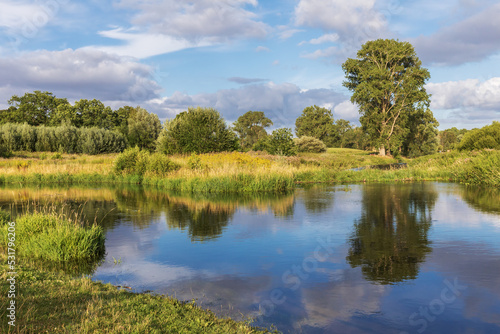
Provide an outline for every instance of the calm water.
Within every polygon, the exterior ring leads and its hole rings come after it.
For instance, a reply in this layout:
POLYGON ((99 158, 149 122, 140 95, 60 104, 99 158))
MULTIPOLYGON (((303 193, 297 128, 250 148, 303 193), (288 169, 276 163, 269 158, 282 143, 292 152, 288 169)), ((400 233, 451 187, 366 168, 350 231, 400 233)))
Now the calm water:
POLYGON ((239 319, 241 315, 256 317, 255 325, 268 326, 272 324, 285 333, 500 333, 500 192, 451 184, 426 183, 390 185, 385 184, 315 187, 280 196, 236 197, 187 197, 140 189, 0 189, 0 203, 4 207, 13 202, 21 209, 27 200, 40 200, 64 207, 81 216, 93 217, 106 228, 106 257, 93 271, 93 279, 144 291, 173 295, 182 300, 196 300, 202 307, 239 319))

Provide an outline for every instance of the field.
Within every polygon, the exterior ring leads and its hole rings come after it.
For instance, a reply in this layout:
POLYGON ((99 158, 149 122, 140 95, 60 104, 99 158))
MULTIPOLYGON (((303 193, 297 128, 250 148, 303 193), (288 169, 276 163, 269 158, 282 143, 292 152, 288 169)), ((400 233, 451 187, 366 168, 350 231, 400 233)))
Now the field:
POLYGON ((267 155, 259 152, 239 153, 238 152, 195 155, 175 155, 168 158, 177 167, 163 174, 146 170, 141 172, 114 172, 114 162, 119 154, 96 155, 74 155, 54 153, 31 153, 17 152, 11 159, 0 159, 0 183, 39 184, 68 184, 122 183, 152 185, 162 189, 186 192, 221 193, 270 191, 281 192, 291 190, 299 183, 318 182, 339 183, 362 182, 442 181, 450 181, 468 184, 500 186, 500 151, 490 150, 440 153, 413 159, 382 157, 358 150, 330 148, 325 154, 302 153, 297 156, 290 157, 267 155), (351 170, 360 167, 391 164, 400 162, 407 163, 407 167, 399 169, 380 170, 375 168, 368 168, 357 171, 351 170))

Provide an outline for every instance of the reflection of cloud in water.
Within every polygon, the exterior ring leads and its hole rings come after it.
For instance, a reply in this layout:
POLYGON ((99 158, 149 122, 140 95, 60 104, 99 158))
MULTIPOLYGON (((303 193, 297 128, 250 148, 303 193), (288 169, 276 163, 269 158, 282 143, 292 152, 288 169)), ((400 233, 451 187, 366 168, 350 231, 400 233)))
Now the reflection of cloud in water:
POLYGON ((227 315, 233 317, 240 318, 242 314, 250 314, 257 310, 262 298, 262 291, 268 290, 271 286, 271 277, 265 276, 256 276, 248 278, 237 277, 229 275, 219 276, 215 279, 199 272, 196 276, 158 290, 156 292, 172 295, 181 300, 191 300, 196 299, 198 305, 210 309, 220 315, 227 315))
POLYGON ((498 316, 500 308, 500 258, 498 258, 498 253, 492 250, 486 245, 479 244, 460 241, 453 241, 440 244, 435 247, 433 252, 422 269, 426 271, 436 271, 445 278, 457 278, 460 283, 467 286, 463 297, 460 297, 465 303, 464 317, 471 319, 480 319, 485 322, 496 324, 500 326, 500 317, 498 316))
POLYGON ((391 287, 382 285, 367 283, 362 277, 361 270, 355 270, 345 269, 336 271, 336 280, 324 283, 320 283, 310 288, 304 288, 302 291, 302 302, 307 315, 305 318, 294 324, 296 328, 310 327, 329 328, 336 328, 336 323, 348 321, 355 315, 363 314, 368 315, 380 312, 381 306, 381 299, 390 292, 391 287))

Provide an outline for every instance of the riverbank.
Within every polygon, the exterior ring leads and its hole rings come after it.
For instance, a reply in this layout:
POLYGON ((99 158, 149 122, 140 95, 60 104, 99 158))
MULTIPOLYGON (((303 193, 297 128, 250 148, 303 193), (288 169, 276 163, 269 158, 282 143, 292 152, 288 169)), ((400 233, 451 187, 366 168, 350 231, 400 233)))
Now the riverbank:
MULTIPOLYGON (((60 235, 60 226, 70 226, 60 218, 49 215, 36 214, 16 218, 15 233, 15 264, 12 268, 7 265, 7 244, 3 241, 7 237, 8 215, 1 213, 0 226, 2 245, 0 245, 0 257, 2 272, 0 279, 0 294, 14 302, 15 326, 9 325, 7 315, 12 313, 5 307, 0 312, 0 328, 2 333, 170 333, 268 333, 269 331, 249 326, 250 321, 237 321, 217 317, 214 313, 201 308, 193 302, 182 302, 172 297, 133 292, 107 284, 96 282, 85 276, 73 277, 61 265, 68 262, 67 258, 56 258, 60 266, 54 266, 53 256, 53 250, 42 246, 51 240, 46 235, 59 234, 62 254, 71 254, 73 247, 71 234, 60 235), (27 227, 31 227, 37 224, 44 229, 43 233, 28 235, 22 231, 27 227), (33 244, 40 244, 36 252, 33 244), (8 273, 15 270, 15 276, 8 273), (35 237, 39 242, 32 242, 35 237), (9 280, 12 276, 16 281, 9 280)), ((83 229, 76 223, 71 223, 74 232, 83 229)), ((89 249, 98 256, 102 255, 99 249, 89 249)), ((90 263, 95 259, 83 258, 90 263)), ((91 232, 92 226, 84 229, 91 232)), ((98 239, 96 243, 100 245, 102 240, 98 239)))
POLYGON ((261 154, 257 152, 205 154, 196 156, 173 156, 169 158, 176 168, 164 176, 146 172, 142 175, 118 173, 113 171, 113 163, 119 155, 113 154, 98 156, 54 154, 50 157, 43 153, 17 153, 14 158, 0 160, 0 183, 39 184, 60 184, 69 185, 107 183, 118 184, 139 184, 155 186, 160 189, 192 193, 221 193, 244 192, 284 192, 294 189, 298 183, 313 183, 399 182, 418 181, 449 181, 473 185, 500 186, 500 151, 490 150, 440 153, 415 159, 380 157, 364 151, 347 149, 330 149, 324 154, 302 153, 295 157, 286 157, 261 154), (352 170, 361 167, 391 164, 400 162, 407 163, 407 168, 383 170, 368 168, 358 171, 352 170))

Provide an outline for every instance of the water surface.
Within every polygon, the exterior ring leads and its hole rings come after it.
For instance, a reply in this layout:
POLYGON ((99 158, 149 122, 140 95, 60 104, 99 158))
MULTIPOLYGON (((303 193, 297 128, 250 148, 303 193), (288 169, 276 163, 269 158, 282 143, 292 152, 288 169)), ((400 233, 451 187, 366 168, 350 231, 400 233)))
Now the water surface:
POLYGON ((27 201, 35 199, 63 207, 81 216, 92 217, 106 229, 106 257, 93 272, 93 279, 144 291, 173 295, 182 300, 195 300, 202 306, 222 315, 255 317, 255 325, 268 326, 272 324, 285 333, 500 333, 500 191, 440 183, 416 183, 412 184, 376 184, 303 188, 286 195, 231 196, 215 197, 176 195, 145 189, 112 188, 100 189, 1 189, 0 204, 5 207, 15 202, 15 207, 22 211, 27 201))

